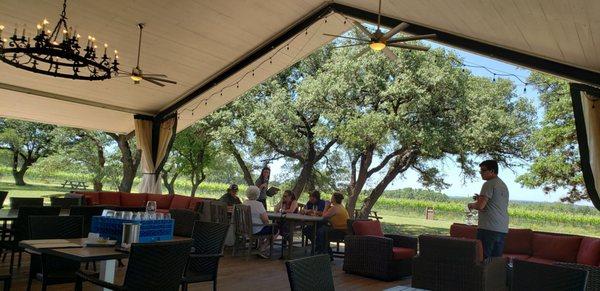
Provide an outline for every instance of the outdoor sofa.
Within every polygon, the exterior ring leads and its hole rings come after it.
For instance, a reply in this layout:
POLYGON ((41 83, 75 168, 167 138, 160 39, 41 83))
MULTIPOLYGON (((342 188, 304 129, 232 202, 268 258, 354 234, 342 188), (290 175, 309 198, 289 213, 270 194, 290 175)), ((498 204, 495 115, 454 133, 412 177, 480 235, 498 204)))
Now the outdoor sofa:
POLYGON ((192 197, 175 194, 159 194, 137 193, 113 192, 106 191, 98 192, 92 192, 82 191, 72 193, 82 195, 84 203, 88 205, 117 206, 124 207, 144 207, 147 201, 156 201, 157 207, 157 212, 168 213, 170 209, 182 209, 197 210, 199 206, 203 203, 205 199, 198 197, 192 197))

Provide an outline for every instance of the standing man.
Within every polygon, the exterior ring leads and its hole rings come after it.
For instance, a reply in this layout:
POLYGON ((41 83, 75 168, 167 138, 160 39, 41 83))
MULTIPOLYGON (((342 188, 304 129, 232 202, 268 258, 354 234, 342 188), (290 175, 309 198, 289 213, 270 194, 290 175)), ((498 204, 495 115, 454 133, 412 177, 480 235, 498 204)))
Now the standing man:
POLYGON ((469 210, 476 209, 479 214, 477 237, 482 243, 483 248, 484 258, 495 257, 501 257, 503 252, 505 236, 508 232, 508 227, 509 221, 508 210, 509 192, 506 185, 498 176, 498 163, 494 160, 487 160, 479 164, 481 178, 486 181, 482 187, 479 195, 475 195, 475 202, 468 204, 469 210))

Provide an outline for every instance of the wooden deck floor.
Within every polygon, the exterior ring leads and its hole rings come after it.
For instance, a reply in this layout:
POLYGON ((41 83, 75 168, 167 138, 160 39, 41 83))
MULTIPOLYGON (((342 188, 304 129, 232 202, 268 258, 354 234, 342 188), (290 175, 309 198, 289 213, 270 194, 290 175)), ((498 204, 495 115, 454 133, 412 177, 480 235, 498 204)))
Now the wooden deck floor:
MULTIPOLYGON (((243 257, 231 257, 230 252, 226 252, 226 256, 221 260, 218 279, 218 290, 266 290, 270 291, 281 290, 289 290, 289 286, 284 260, 267 260, 252 256, 247 259, 243 257)), ((406 280, 390 282, 385 282, 347 274, 342 271, 343 260, 336 258, 332 264, 332 268, 336 290, 380 290, 401 285, 410 286, 410 280, 406 280)), ((29 260, 29 256, 23 253, 23 264, 20 269, 14 270, 12 290, 25 290, 26 288, 29 260)), ((199 283, 188 286, 190 290, 212 290, 212 283, 199 283)), ((75 284, 49 286, 48 290, 73 290, 75 284)), ((5 262, 0 264, 0 272, 8 274, 9 260, 9 255, 5 262)), ((120 267, 117 272, 117 282, 121 281, 126 267, 120 267)), ((41 290, 41 283, 34 281, 32 290, 41 290)), ((90 285, 84 285, 84 290, 101 290, 90 285)))

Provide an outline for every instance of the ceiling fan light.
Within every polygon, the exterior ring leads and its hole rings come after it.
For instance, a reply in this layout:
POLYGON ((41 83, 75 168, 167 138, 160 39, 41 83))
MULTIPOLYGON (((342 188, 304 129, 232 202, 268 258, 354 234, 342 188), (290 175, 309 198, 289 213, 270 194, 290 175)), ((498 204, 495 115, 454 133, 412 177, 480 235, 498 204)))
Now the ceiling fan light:
POLYGON ((142 80, 142 77, 140 76, 135 75, 131 75, 131 79, 136 82, 138 82, 142 80))
POLYGON ((369 44, 370 48, 375 51, 379 51, 383 50, 386 46, 386 44, 382 42, 373 42, 369 44))

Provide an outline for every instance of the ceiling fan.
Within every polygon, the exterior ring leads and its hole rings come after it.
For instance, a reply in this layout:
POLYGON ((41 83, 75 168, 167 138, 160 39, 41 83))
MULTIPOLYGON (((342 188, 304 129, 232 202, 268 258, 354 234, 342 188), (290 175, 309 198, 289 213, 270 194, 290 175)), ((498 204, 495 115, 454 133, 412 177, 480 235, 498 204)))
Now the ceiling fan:
POLYGON ((381 15, 381 0, 379 0, 377 27, 376 31, 372 33, 358 21, 354 20, 353 21, 354 26, 358 28, 368 38, 360 38, 329 34, 324 34, 324 35, 337 37, 356 41, 355 43, 336 47, 337 48, 367 45, 369 46, 358 53, 355 57, 359 57, 370 50, 377 51, 382 51, 387 58, 393 61, 397 59, 397 57, 388 47, 395 47, 413 50, 428 51, 430 48, 422 46, 404 43, 410 41, 435 38, 436 34, 431 34, 408 36, 401 36, 393 38, 396 34, 405 29, 410 25, 404 22, 401 23, 384 34, 380 29, 381 15))
POLYGON ((134 84, 139 84, 143 80, 159 86, 164 87, 166 83, 177 84, 177 82, 172 80, 167 79, 167 76, 163 74, 147 74, 142 71, 140 67, 140 58, 142 39, 142 35, 143 29, 145 25, 144 23, 139 23, 138 26, 140 31, 139 36, 138 52, 137 57, 137 62, 136 67, 133 68, 131 72, 121 72, 119 73, 130 77, 134 82, 134 84))

